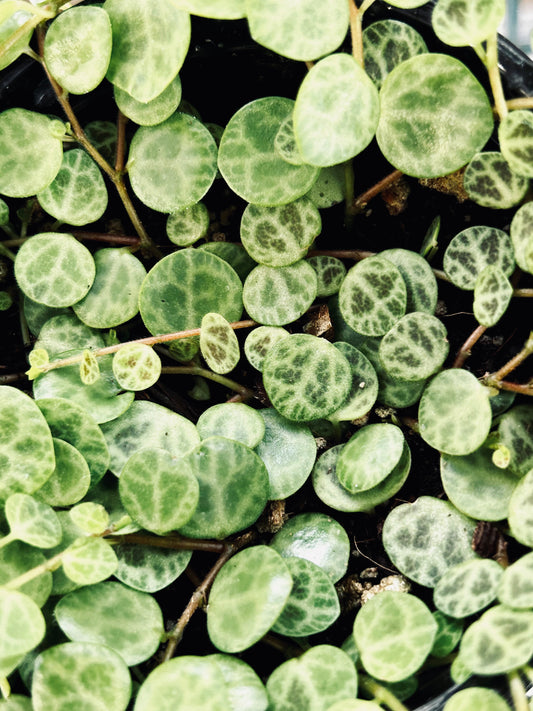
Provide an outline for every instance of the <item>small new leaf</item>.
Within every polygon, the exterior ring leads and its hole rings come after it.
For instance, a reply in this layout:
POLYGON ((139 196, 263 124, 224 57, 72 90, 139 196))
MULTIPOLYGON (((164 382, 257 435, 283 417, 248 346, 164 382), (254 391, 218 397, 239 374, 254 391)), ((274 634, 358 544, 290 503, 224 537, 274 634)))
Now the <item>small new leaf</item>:
POLYGON ((83 353, 83 359, 80 365, 80 380, 86 385, 91 385, 98 381, 100 377, 100 372, 96 356, 90 351, 86 349, 83 353))
POLYGON ((49 363, 49 355, 45 348, 35 348, 29 355, 28 359, 31 367, 26 373, 29 380, 33 380, 44 372, 44 367, 49 363))

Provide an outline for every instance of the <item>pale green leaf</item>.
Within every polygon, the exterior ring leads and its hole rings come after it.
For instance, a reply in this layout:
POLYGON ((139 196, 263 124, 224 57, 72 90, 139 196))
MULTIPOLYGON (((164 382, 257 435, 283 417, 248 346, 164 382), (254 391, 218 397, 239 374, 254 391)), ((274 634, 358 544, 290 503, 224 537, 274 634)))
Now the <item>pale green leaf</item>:
POLYGON ((122 346, 113 356, 113 373, 119 385, 125 390, 138 391, 147 389, 157 382, 161 373, 161 361, 158 355, 152 347, 142 343, 130 343, 122 346))

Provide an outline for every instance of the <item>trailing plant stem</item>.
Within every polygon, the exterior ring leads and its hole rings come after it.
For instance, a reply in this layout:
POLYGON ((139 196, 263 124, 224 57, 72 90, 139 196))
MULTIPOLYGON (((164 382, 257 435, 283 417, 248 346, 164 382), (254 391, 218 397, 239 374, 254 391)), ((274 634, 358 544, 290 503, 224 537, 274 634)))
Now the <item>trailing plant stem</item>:
POLYGON ((222 542, 202 539, 191 539, 172 536, 152 536, 148 534, 136 533, 131 534, 113 535, 106 539, 109 543, 124 544, 134 544, 174 550, 188 550, 215 553, 223 553, 226 548, 226 544, 222 542))
POLYGON ((479 324, 478 326, 467 339, 458 352, 452 367, 455 368, 461 368, 466 360, 471 354, 471 350, 487 329, 487 327, 479 324))
POLYGON ((372 199, 393 185, 403 174, 400 170, 394 170, 370 188, 356 198, 348 209, 349 213, 354 215, 357 214, 366 207, 367 203, 372 199))
POLYGON ((364 65, 363 42, 362 37, 362 24, 363 16, 367 9, 373 4, 374 0, 363 0, 359 8, 355 5, 355 0, 351 0, 349 4, 350 12, 350 26, 352 45, 352 53, 354 58, 362 68, 364 65))
POLYGON ((524 362, 533 352, 533 332, 532 332, 521 351, 517 354, 495 373, 487 378, 488 383, 497 385, 499 381, 503 380, 506 376, 524 362))
POLYGON ((486 64, 488 72, 495 105, 495 109, 500 121, 508 114, 508 109, 504 94, 498 62, 498 41, 496 33, 487 38, 487 57, 486 64))
POLYGON ((191 366, 174 366, 162 367, 161 374, 182 375, 193 375, 203 377, 226 387, 234 391, 240 395, 242 399, 247 400, 255 397, 253 391, 226 377, 204 368, 200 366, 193 365, 191 366))
POLYGON ((529 703, 525 691, 523 682, 518 671, 514 670, 507 674, 507 678, 515 711, 529 711, 529 703))
POLYGON ((375 701, 379 704, 385 704, 392 711, 409 711, 392 692, 372 679, 362 674, 359 678, 359 684, 364 690, 373 696, 375 701))

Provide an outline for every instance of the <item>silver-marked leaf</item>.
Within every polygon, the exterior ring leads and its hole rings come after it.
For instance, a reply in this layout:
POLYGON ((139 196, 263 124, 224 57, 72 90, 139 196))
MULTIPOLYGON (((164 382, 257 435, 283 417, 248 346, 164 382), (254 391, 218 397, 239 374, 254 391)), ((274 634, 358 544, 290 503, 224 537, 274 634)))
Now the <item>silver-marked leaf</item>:
POLYGON ((372 23, 363 32, 363 47, 365 70, 379 90, 387 75, 399 64, 414 56, 427 52, 427 46, 422 36, 412 27, 408 23, 387 19, 372 23))
POLYGON ((355 432, 346 444, 338 457, 336 468, 336 474, 341 484, 352 493, 362 492, 370 489, 381 483, 393 470, 399 462, 403 452, 405 439, 401 430, 398 426, 387 423, 378 423, 365 426, 355 432))
POLYGON ((436 278, 426 259, 420 255, 410 250, 399 248, 392 248, 381 252, 380 256, 389 260, 398 268, 405 282, 407 291, 407 301, 406 312, 420 311, 433 314, 437 305, 438 291, 436 278))
POLYGON ((161 609, 155 599, 150 595, 133 590, 118 582, 110 581, 82 588, 68 594, 59 600, 55 607, 54 614, 61 629, 74 642, 89 642, 104 645, 119 654, 128 666, 136 665, 151 657, 159 645, 164 628, 161 609))
POLYGON ((310 199, 317 208, 322 209, 328 208, 340 203, 346 198, 347 185, 346 166, 342 164, 321 168, 317 178, 310 190, 306 193, 306 197, 310 199))
POLYGON ((327 418, 332 421, 354 420, 368 413, 377 399, 379 385, 376 371, 366 356, 349 343, 338 341, 334 345, 347 359, 352 371, 352 383, 350 391, 342 406, 335 412, 327 418))
POLYGON ((256 266, 246 278, 243 290, 243 299, 244 305, 250 317, 262 324, 274 326, 282 326, 294 321, 304 314, 311 305, 317 295, 317 276, 312 267, 305 260, 301 259, 291 265, 282 267, 271 267, 263 265, 256 266))
POLYGON ((147 389, 156 383, 161 373, 161 360, 152 347, 141 343, 129 343, 121 347, 113 356, 113 373, 119 385, 126 390, 137 391, 147 389))
POLYGON ((508 209, 520 203, 529 188, 529 179, 514 173, 510 165, 501 153, 496 151, 478 152, 473 156, 464 173, 464 188, 471 200, 484 207, 495 209, 508 209))
POLYGON ((57 309, 53 307, 49 307, 34 301, 24 294, 23 296, 23 305, 24 315, 28 324, 29 329, 34 336, 38 336, 42 327, 48 320, 57 315, 71 313, 69 307, 64 307, 57 309))
POLYGON ((229 698, 229 706, 227 711, 266 711, 269 703, 265 687, 262 681, 250 665, 237 657, 226 654, 215 654, 207 656, 209 660, 214 661, 222 673, 229 698))
POLYGON ((147 328, 153 335, 200 327, 204 314, 211 312, 219 313, 230 322, 238 321, 242 313, 242 283, 233 268, 220 258, 203 250, 187 248, 173 253, 160 260, 148 273, 142 285, 139 300, 141 316, 147 328))
POLYGON ((465 229, 458 233, 450 242, 443 257, 443 266, 447 275, 456 286, 462 289, 474 290, 477 278, 487 266, 499 267, 508 278, 512 273, 515 266, 513 244, 508 234, 502 230, 489 226, 474 226, 465 229))
POLYGON ((414 8, 419 7, 425 4, 429 0, 389 0, 389 4, 393 6, 406 9, 410 9, 414 8))
POLYGON ((467 661, 468 666, 472 672, 483 676, 501 674, 512 670, 527 664, 533 652, 533 612, 508 608, 503 605, 496 605, 488 610, 476 621, 471 624, 465 632, 462 639, 460 649, 460 656, 467 661))
POLYGON ((75 353, 82 353, 84 349, 93 350, 104 347, 105 343, 102 333, 85 325, 70 310, 66 313, 56 314, 43 324, 34 348, 41 348, 47 350, 51 361, 75 353))
MULTIPOLYGON (((61 510, 56 512, 62 528, 62 538, 60 544, 54 548, 46 551, 47 557, 51 558, 59 553, 63 553, 70 545, 79 538, 85 536, 84 532, 76 526, 70 515, 70 510, 61 510)), ((62 566, 52 572, 52 586, 51 595, 62 595, 79 587, 79 585, 70 579, 65 573, 62 566)))
POLYGON ((432 14, 431 24, 438 38, 443 42, 452 46, 477 46, 496 33, 504 18, 506 6, 505 0, 470 0, 466 2, 462 0, 438 0, 432 14))
POLYGON ((102 538, 81 537, 75 540, 65 553, 62 559, 62 565, 63 571, 71 581, 83 586, 92 585, 106 579, 113 574, 117 566, 117 560, 111 545, 102 538))
POLYGON ((194 15, 216 19, 239 19, 245 17, 246 13, 245 0, 176 0, 175 4, 185 10, 194 15))
POLYGON ((82 355, 82 359, 79 366, 79 373, 81 382, 85 385, 92 385, 98 382, 101 376, 98 361, 95 355, 89 349, 85 349, 82 355))
POLYGON ((301 165, 305 162, 298 149, 294 132, 293 115, 288 115, 281 123, 274 141, 274 147, 276 152, 287 162, 293 165, 301 165))
POLYGON ((285 711, 291 707, 306 711, 328 709, 338 701, 355 698, 358 687, 357 671, 348 654, 341 649, 328 644, 319 644, 308 649, 300 656, 283 662, 271 673, 266 685, 270 703, 269 708, 273 711, 285 711))
POLYGON ((180 103, 182 95, 181 78, 177 75, 161 93, 148 102, 142 102, 137 100, 125 91, 116 86, 114 88, 114 98, 117 105, 121 112, 130 119, 139 125, 148 126, 155 125, 161 123, 171 116, 177 109, 180 103))
POLYGON ((220 668, 211 658, 192 655, 185 655, 164 662, 150 672, 140 687, 135 704, 135 711, 151 711, 156 708, 160 711, 187 711, 191 709, 198 711, 228 711, 229 707, 228 691, 220 668))
POLYGON ((474 316, 481 325, 488 327, 494 326, 500 319, 508 308, 513 292, 513 288, 508 278, 499 266, 489 265, 482 270, 477 279, 474 289, 474 305, 473 303, 474 316))
POLYGON ((269 500, 276 500, 284 499, 293 494, 301 488, 311 472, 316 456, 316 442, 309 428, 305 423, 293 422, 283 417, 273 408, 264 408, 259 411, 265 426, 264 435, 255 450, 265 464, 269 479, 269 500))
POLYGON ((44 417, 34 401, 26 394, 20 390, 11 386, 0 386, 0 467, 2 474, 0 481, 0 500, 5 500, 12 494, 18 492, 31 494, 42 486, 53 473, 55 466, 55 459, 52 435, 44 417))
POLYGON ((58 545, 62 537, 61 526, 54 510, 49 506, 24 493, 14 493, 6 500, 4 513, 10 528, 10 536, 38 548, 50 548, 58 545))
POLYGON ((166 227, 166 232, 168 237, 171 242, 181 247, 190 246, 198 240, 206 235, 209 227, 209 213, 205 205, 200 201, 191 206, 183 208, 170 214, 167 220, 166 227))
POLYGON ((488 606, 496 599, 497 591, 504 569, 494 560, 473 558, 473 559, 464 561, 448 569, 438 582, 434 589, 434 602, 436 607, 447 615, 456 618, 464 618, 479 612, 488 606))
POLYGON ((199 487, 197 479, 186 462, 174 459, 167 451, 156 449, 143 449, 130 457, 122 470, 119 482, 119 489, 121 500, 129 515, 143 528, 161 535, 181 527, 190 519, 196 508, 199 496, 199 487))
MULTIPOLYGON (((370 701, 362 699, 350 698, 346 699, 343 699, 336 702, 332 705, 327 707, 327 711, 379 711, 383 707, 374 701, 370 701)), ((394 693, 399 700, 401 697, 394 691, 394 693)), ((390 688, 390 684, 386 686, 390 688)))
POLYGON ((207 614, 207 628, 211 642, 221 651, 235 653, 245 650, 257 642, 272 626, 279 616, 287 601, 293 584, 291 575, 281 556, 271 548, 262 544, 240 551, 225 564, 216 577, 211 589, 207 614), (236 598, 240 601, 239 609, 234 606, 236 598))
POLYGON ((419 670, 432 648, 437 629, 437 625, 431 613, 423 601, 411 594, 391 591, 383 591, 370 599, 360 609, 355 619, 353 633, 362 664, 366 671, 378 679, 390 682, 399 681, 419 670))
POLYGON ((68 642, 48 648, 38 656, 35 662, 31 691, 34 711, 46 711, 57 706, 61 694, 68 694, 69 703, 80 709, 84 708, 93 711, 125 711, 131 697, 131 679, 129 671, 123 660, 116 652, 104 645, 78 642, 68 642))
POLYGON ((2 2, 0 10, 0 52, 2 56, 0 63, 0 70, 7 67, 26 51, 35 28, 43 19, 39 9, 21 0, 10 0, 2 2))
POLYGON ((107 443, 110 455, 109 469, 118 476, 129 458, 135 453, 144 449, 163 449, 176 458, 183 456, 194 448, 201 440, 194 424, 183 416, 165 407, 152 402, 136 400, 127 411, 112 421, 103 424, 101 428, 107 443))
POLYGON ((435 610, 432 614, 438 626, 436 635, 433 646, 431 651, 431 655, 440 658, 445 657, 452 653, 457 646, 462 636, 464 625, 462 620, 455 619, 446 615, 439 610, 435 610))
POLYGON ((201 438, 205 439, 208 437, 217 435, 241 442, 251 448, 256 447, 262 440, 265 434, 265 423, 261 412, 241 402, 227 402, 211 406, 200 415, 196 425, 201 438))
POLYGON ((307 261, 311 264, 317 275, 317 297, 323 297, 330 296, 338 292, 346 275, 346 268, 341 260, 327 255, 310 257, 307 261))
POLYGON ((500 123, 498 134, 501 152, 511 167, 513 173, 529 178, 533 177, 532 157, 533 145, 533 116, 529 110, 514 110, 503 117, 500 123))
POLYGON ((402 380, 391 377, 383 367, 376 364, 374 365, 379 381, 378 402, 390 407, 401 409, 408 407, 418 402, 427 383, 426 379, 411 381, 402 380))
POLYGON ((280 205, 292 202, 306 193, 311 188, 318 174, 318 168, 305 164, 297 166, 290 164, 277 154, 274 147, 275 138, 281 124, 293 111, 294 101, 283 97, 264 97, 249 103, 242 107, 232 116, 225 129, 220 142, 218 165, 224 179, 235 193, 250 203, 261 205, 280 205))
MULTIPOLYGON (((15 540, 0 547, 0 585, 4 585, 33 569, 46 563, 44 552, 21 541, 15 540)), ((40 608, 46 603, 52 591, 52 573, 45 570, 42 574, 18 587, 18 591, 30 597, 40 608)), ((50 551, 46 550, 46 556, 50 556, 50 551)))
POLYGON ((280 206, 265 207, 251 204, 247 206, 243 213, 240 228, 241 241, 249 255, 258 263, 272 267, 288 266, 303 258, 314 240, 321 232, 321 219, 319 211, 308 198, 303 197, 294 202, 280 206))
POLYGON ((309 421, 314 419, 325 418, 340 407, 348 396, 352 383, 352 373, 350 365, 345 356, 328 341, 308 334, 294 334, 275 344, 268 352, 265 359, 263 371, 264 386, 274 407, 287 419, 297 421, 309 421))
POLYGON ((34 601, 22 592, 0 588, 0 672, 4 678, 17 666, 23 656, 37 646, 45 635, 45 621, 40 609, 34 601))
MULTIPOLYGON (((72 149, 64 153, 62 163, 58 173, 50 185, 36 195, 40 204, 46 212, 62 222, 78 226, 94 222, 102 216, 107 206, 108 200, 107 188, 99 168, 90 156, 83 149, 72 149)), ((76 9, 90 9, 88 8, 72 8, 76 9)))
POLYGON ((84 126, 84 132, 93 145, 111 165, 116 160, 117 140, 117 135, 116 124, 111 121, 96 120, 90 122, 84 126))
POLYGON ((33 708, 31 700, 29 697, 14 693, 12 693, 8 698, 0 701, 0 707, 1 711, 33 711, 33 708))
POLYGON ((194 204, 203 198, 215 179, 217 167, 217 148, 215 142, 207 128, 197 119, 185 113, 176 112, 165 121, 155 126, 141 126, 135 134, 131 142, 128 160, 128 171, 133 191, 144 204, 159 212, 172 212, 194 204), (154 155, 158 155, 157 161, 152 160, 154 155))
POLYGON ((44 59, 48 69, 54 78, 65 91, 74 94, 85 94, 96 88, 105 77, 111 56, 112 42, 111 23, 108 14, 100 7, 93 6, 89 7, 74 7, 56 17, 47 30, 44 46, 44 59))
POLYGON ((330 0, 326 3, 315 3, 311 0, 296 0, 288 4, 282 0, 246 0, 246 13, 252 38, 259 44, 264 46, 282 56, 301 61, 315 60, 336 50, 345 38, 349 25, 349 15, 348 8, 343 0, 330 0))
POLYGON ((529 273, 533 273, 533 203, 527 202, 517 210, 512 220, 510 230, 510 234, 515 254, 516 262, 521 269, 529 273))
POLYGON ((458 511, 451 503, 427 496, 421 496, 413 503, 402 504, 391 511, 385 521, 383 531, 383 545, 392 562, 405 576, 422 585, 433 588, 442 576, 453 566, 476 555, 472 549, 471 542, 476 523, 458 511))
POLYGON ((405 282, 398 268, 388 260, 380 256, 373 256, 355 264, 348 272, 339 292, 339 306, 342 317, 351 328, 358 333, 369 336, 380 336, 384 334, 405 314, 407 303, 407 291, 405 282))
POLYGON ((268 474, 265 465, 258 455, 243 443, 218 436, 213 436, 204 440, 183 459, 184 466, 188 466, 198 480, 200 487, 198 505, 188 522, 180 528, 180 534, 193 538, 224 538, 253 524, 259 517, 267 503, 269 494, 268 474))
POLYGON ((210 369, 219 374, 226 374, 233 370, 238 363, 240 356, 240 346, 235 332, 224 317, 217 313, 211 312, 204 315, 201 322, 200 343, 200 351, 210 369))
POLYGON ((53 132, 58 122, 45 115, 19 108, 14 108, 0 113, 0 193, 10 197, 30 197, 43 190, 54 180, 61 166, 63 153, 61 138, 53 132))
POLYGON ((510 607, 521 609, 527 609, 533 607, 533 551, 522 556, 506 568, 503 572, 498 589, 498 598, 500 602, 510 607))
POLYGON ((437 374, 430 382, 422 394, 419 407, 419 419, 420 435, 429 445, 442 452, 453 455, 463 455, 472 453, 481 446, 489 433, 492 417, 488 391, 471 372, 459 369, 449 369, 437 374))
POLYGON ((306 559, 318 565, 336 582, 346 574, 350 552, 350 543, 346 531, 336 520, 325 514, 310 512, 296 515, 287 521, 282 528, 272 539, 270 545, 284 558, 297 557, 306 559))
POLYGON ((338 53, 327 56, 316 63, 305 77, 298 91, 293 113, 294 129, 298 150, 307 163, 321 167, 332 166, 343 162, 359 154, 370 142, 375 134, 379 117, 379 101, 377 89, 357 61, 350 54, 338 53))
POLYGON ((140 102, 148 102, 158 96, 176 76, 180 70, 189 47, 190 35, 190 16, 170 0, 105 0, 104 9, 109 15, 113 32, 113 41, 111 57, 107 74, 109 81, 125 91, 140 102), (165 28, 164 37, 160 28, 165 28))
POLYGON ((150 546, 140 546, 136 544, 120 544, 114 548, 118 561, 118 566, 114 574, 117 579, 131 588, 150 593, 156 592, 168 586, 180 576, 187 566, 192 555, 192 551, 163 549, 150 546))
POLYGON ((90 289, 95 277, 95 265, 93 257, 87 248, 75 239, 72 235, 52 232, 46 232, 33 236, 20 247, 15 260, 15 276, 22 291, 35 301, 53 307, 63 307, 72 305, 84 297, 90 289))
POLYGON ((198 246, 199 249, 213 254, 229 264, 235 271, 243 283, 252 269, 256 266, 256 262, 251 259, 241 244, 225 242, 207 242, 198 246))
POLYGON ((426 312, 411 312, 402 317, 382 338, 379 348, 379 356, 385 370, 393 378, 410 381, 419 381, 429 377, 439 370, 448 356, 449 348, 446 329, 439 319, 426 312))
POLYGON ((268 351, 276 342, 285 338, 289 335, 288 331, 282 327, 270 326, 259 326, 251 331, 246 338, 244 345, 244 350, 246 357, 251 365, 258 370, 262 372, 265 357, 268 351))
POLYGON ((376 138, 383 154, 392 165, 408 175, 424 178, 436 177, 448 174, 462 167, 484 146, 491 134, 493 126, 492 110, 487 96, 481 84, 459 60, 447 55, 434 53, 418 55, 400 64, 384 80, 380 95, 381 109, 376 138), (463 130, 466 121, 469 127, 468 131, 463 130), (447 120, 441 120, 444 112, 447 120))
POLYGON ((146 275, 146 270, 140 260, 126 249, 118 248, 104 248, 94 252, 94 259, 96 271, 93 283, 85 297, 74 304, 74 310, 79 319, 88 326, 95 328, 111 328, 119 325, 131 319, 139 312, 139 294, 142 283, 146 275))
POLYGON ((442 455, 440 466, 442 483, 447 496, 454 505, 465 514, 473 518, 486 521, 499 521, 507 518, 511 496, 517 483, 517 478, 507 470, 497 467, 493 462, 492 456, 493 451, 486 447, 481 447, 469 455, 461 456, 442 455))
POLYGON ((100 535, 109 528, 110 522, 110 518, 108 513, 103 505, 92 501, 87 501, 74 506, 70 509, 69 514, 75 525, 83 532, 90 535, 100 535))
POLYGON ((326 572, 316 564, 303 558, 292 557, 286 558, 285 562, 293 580, 293 587, 284 608, 272 628, 276 633, 292 637, 301 637, 318 633, 327 629, 338 617, 340 613, 340 607, 338 595, 332 581, 326 572))
POLYGON ((503 414, 499 422, 498 429, 499 440, 505 447, 510 454, 509 470, 520 477, 528 473, 533 467, 533 443, 531 437, 533 425, 533 408, 526 403, 522 403, 503 414))
POLYGON ((506 701, 494 689, 479 687, 469 687, 458 691, 446 701, 442 711, 469 711, 472 709, 482 709, 485 711, 510 711, 510 708, 506 701))
POLYGON ((533 491, 533 468, 529 473, 522 477, 516 486, 510 499, 508 519, 511 535, 521 543, 527 546, 533 547, 533 517, 532 513, 533 491))

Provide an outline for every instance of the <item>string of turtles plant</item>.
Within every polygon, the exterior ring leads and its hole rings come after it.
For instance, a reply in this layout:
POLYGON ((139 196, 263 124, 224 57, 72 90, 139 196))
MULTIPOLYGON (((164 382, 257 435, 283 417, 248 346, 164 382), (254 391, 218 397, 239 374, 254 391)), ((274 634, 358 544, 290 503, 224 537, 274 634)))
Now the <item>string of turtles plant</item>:
MULTIPOLYGON (((21 336, 31 347, 27 375, 3 373, 0 383, 0 710, 59 709, 246 711, 339 711, 404 710, 426 668, 448 666, 454 683, 471 682, 446 700, 445 711, 510 709, 507 699, 489 687, 493 677, 507 675, 515 711, 529 709, 525 686, 533 681, 533 406, 533 383, 509 380, 533 351, 533 334, 495 372, 475 374, 463 366, 482 333, 504 323, 511 303, 533 296, 532 98, 506 98, 498 69, 497 29, 504 14, 505 0, 437 0, 431 19, 437 38, 451 47, 471 46, 486 68, 492 97, 462 62, 447 53, 430 53, 423 38, 409 23, 386 19, 362 27, 373 0, 296 0, 107 0, 99 6, 81 2, 4 0, 0 4, 0 68, 5 69, 25 53, 42 65, 64 113, 54 117, 17 107, 0 112, 0 224, 6 235, 0 253, 14 264, 0 300, 3 310, 21 309, 21 336), (189 51, 191 14, 226 21, 246 18, 253 41, 309 69, 294 98, 264 95, 240 107, 224 127, 204 122, 183 98, 179 74, 189 51), (345 204, 346 222, 401 175, 431 182, 458 171, 468 199, 486 209, 486 224, 469 225, 440 247, 436 220, 417 251, 398 247, 371 252, 323 249, 323 216, 345 204), (352 542, 338 519, 367 515, 388 505, 381 540, 396 573, 364 592, 356 614, 343 611, 341 591, 349 570, 352 542), (443 494, 392 505, 411 473, 413 430, 439 463, 443 494), (454 357, 438 308, 439 281, 462 294, 478 325, 454 357), (154 385, 179 374, 195 378, 190 400, 224 396, 204 409, 196 422, 150 397, 154 385), (222 184, 241 205, 239 244, 210 239, 209 194, 222 184), (219 556, 182 610, 163 611, 155 593, 181 587, 193 553, 219 556), (110 82, 120 118, 81 125, 68 96, 90 93, 110 82), (374 140, 394 172, 357 198, 353 162, 374 140), (107 217, 110 186, 115 189, 137 235, 95 234, 112 246, 90 250, 91 228, 107 217), (207 654, 178 654, 190 620, 199 607, 206 611, 207 654), (262 642, 283 649, 286 659, 266 675, 247 661, 246 652, 262 642), (482 523, 496 527, 511 549, 483 556, 472 542, 482 523), (321 508, 288 517, 279 504, 310 485, 321 508), (139 215, 151 211, 166 218, 166 236, 150 236, 139 215), (508 231, 491 225, 491 213, 514 210, 508 231), (343 618, 345 634, 339 645, 326 635, 343 618), (278 525, 263 521, 281 509, 278 525), (431 268, 437 254, 443 269, 431 268)), ((394 8, 417 8, 424 0, 388 0, 394 8)))

